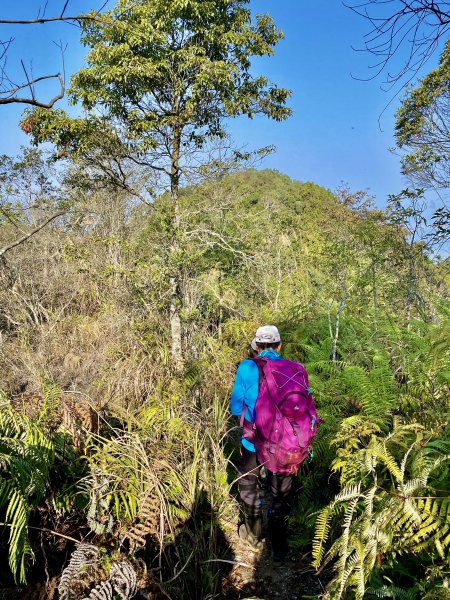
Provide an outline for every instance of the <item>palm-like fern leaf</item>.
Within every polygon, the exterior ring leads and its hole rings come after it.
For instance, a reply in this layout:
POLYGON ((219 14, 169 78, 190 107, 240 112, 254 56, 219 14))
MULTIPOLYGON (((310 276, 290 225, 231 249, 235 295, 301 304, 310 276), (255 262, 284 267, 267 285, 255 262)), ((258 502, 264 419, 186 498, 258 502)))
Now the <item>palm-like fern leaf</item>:
MULTIPOLYGON (((361 448, 348 455, 347 460, 359 469, 359 480, 369 482, 365 491, 361 486, 344 489, 328 506, 323 509, 317 518, 313 552, 315 566, 336 557, 336 576, 329 585, 329 591, 336 600, 346 597, 347 591, 352 590, 355 598, 362 599, 366 593, 366 587, 380 556, 397 556, 401 554, 416 554, 426 550, 444 559, 450 540, 450 497, 432 487, 432 476, 450 460, 450 454, 443 454, 440 446, 422 448, 422 429, 399 425, 396 430, 384 438, 373 437, 366 448, 361 448), (324 549, 332 526, 336 521, 340 522, 343 534, 334 541, 326 554, 324 549), (399 448, 406 447, 404 453, 398 462, 392 451, 399 448), (405 447, 407 436, 414 437, 405 447)), ((388 594, 387 587, 383 593, 388 594)))

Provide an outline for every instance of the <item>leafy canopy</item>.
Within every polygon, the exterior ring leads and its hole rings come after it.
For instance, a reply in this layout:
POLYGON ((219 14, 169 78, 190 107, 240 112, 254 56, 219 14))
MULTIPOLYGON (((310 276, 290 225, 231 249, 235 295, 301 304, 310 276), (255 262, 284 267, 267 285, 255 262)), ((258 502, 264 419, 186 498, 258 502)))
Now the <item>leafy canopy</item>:
MULTIPOLYGON (((137 141, 140 153, 159 148, 158 157, 170 155, 161 148, 161 141, 172 135, 179 135, 184 151, 202 148, 207 139, 225 137, 223 118, 241 115, 252 116, 263 114, 278 121, 287 118, 291 111, 285 104, 291 92, 269 83, 265 77, 252 75, 251 57, 272 56, 274 47, 283 36, 268 15, 258 15, 253 23, 247 0, 139 0, 119 0, 115 8, 105 14, 101 22, 94 20, 84 24, 82 42, 91 49, 87 57, 87 66, 73 76, 69 96, 74 104, 80 100, 92 119, 102 119, 92 109, 99 109, 103 117, 102 124, 104 128, 116 126, 125 137, 127 144, 137 141)), ((49 124, 49 117, 38 111, 30 126, 37 142, 47 139, 63 144, 67 143, 67 130, 71 129, 69 138, 80 133, 83 128, 65 123, 61 111, 56 115, 57 123, 49 124), (44 127, 36 127, 40 119, 44 119, 44 127)))
POLYGON ((448 41, 441 57, 439 66, 425 77, 417 88, 409 92, 397 113, 396 126, 397 145, 401 148, 407 148, 411 151, 402 159, 403 172, 416 180, 421 184, 446 188, 450 185, 450 130, 449 126, 450 92, 449 84, 450 70, 450 41, 448 41))

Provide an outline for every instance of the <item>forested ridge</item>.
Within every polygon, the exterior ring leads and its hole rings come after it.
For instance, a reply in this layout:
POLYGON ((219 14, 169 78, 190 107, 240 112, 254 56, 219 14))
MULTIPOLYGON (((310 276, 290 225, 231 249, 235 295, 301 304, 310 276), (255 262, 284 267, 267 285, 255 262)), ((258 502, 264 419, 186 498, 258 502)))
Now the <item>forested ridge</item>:
MULTIPOLYGON (((41 580, 42 561, 47 559, 50 581, 60 573, 77 540, 92 543, 97 562, 59 582, 60 597, 87 597, 89 589, 107 579, 110 566, 127 560, 144 591, 162 589, 172 597, 203 597, 220 589, 221 565, 207 560, 231 558, 226 536, 236 527, 232 432, 228 417, 228 400, 236 364, 247 356, 254 329, 263 321, 277 322, 285 342, 285 355, 302 361, 308 368, 319 413, 326 420, 315 446, 315 459, 301 469, 301 486, 291 524, 293 560, 311 551, 316 566, 337 556, 335 577, 327 572, 331 599, 361 588, 366 597, 379 597, 383 590, 403 588, 405 597, 425 597, 426 590, 444 589, 450 537, 448 526, 448 339, 449 317, 447 260, 430 257, 423 243, 409 247, 407 223, 399 224, 390 212, 373 208, 365 195, 342 190, 336 195, 312 183, 299 183, 273 171, 247 170, 182 192, 180 206, 186 360, 182 373, 173 372, 167 347, 169 298, 164 249, 165 196, 148 208, 100 187, 84 206, 82 190, 66 185, 67 199, 77 192, 79 209, 68 218, 62 216, 5 257, 2 268, 2 505, 12 536, 3 538, 3 551, 18 582, 41 580), (183 573, 170 582, 186 563, 183 573)), ((62 189, 52 189, 48 163, 38 151, 26 151, 22 159, 9 164, 22 188, 44 204, 62 189)), ((2 247, 8 244, 17 232, 11 223, 1 223, 2 247)))
MULTIPOLYGON (((67 1, 59 17, 38 19, 41 23, 65 19, 80 27, 82 43, 89 49, 84 65, 66 87, 56 74, 73 107, 72 112, 36 98, 33 81, 13 89, 2 65, 0 103, 23 102, 29 105, 19 125, 31 141, 17 156, 0 156, 0 560, 0 598, 83 600, 189 598, 355 600, 380 598, 440 600, 450 598, 450 450, 449 415, 450 382, 449 211, 444 205, 433 211, 426 201, 428 189, 448 190, 448 44, 444 47, 439 66, 407 93, 398 112, 395 135, 410 186, 381 203, 364 190, 328 190, 312 182, 300 182, 258 164, 273 148, 239 150, 225 129, 227 119, 265 117, 280 122, 290 117, 290 93, 252 70, 253 57, 269 57, 283 35, 268 15, 252 15, 247 0, 118 0, 115 6, 66 18, 67 1), (240 429, 229 415, 229 398, 238 363, 248 357, 256 328, 270 322, 280 329, 285 357, 305 364, 318 412, 323 420, 310 458, 299 469, 289 520, 289 555, 277 571, 264 552, 254 556, 238 538, 238 472, 240 429), (24 88, 31 93, 27 100, 16 95, 24 88)), ((377 29, 378 35, 391 41, 403 19, 415 18, 413 32, 439 21, 407 59, 406 70, 421 67, 447 29, 446 3, 410 2, 377 29)), ((377 24, 376 9, 392 4, 371 0, 352 8, 377 24)), ((373 39, 365 47, 388 64, 396 50, 373 39)))

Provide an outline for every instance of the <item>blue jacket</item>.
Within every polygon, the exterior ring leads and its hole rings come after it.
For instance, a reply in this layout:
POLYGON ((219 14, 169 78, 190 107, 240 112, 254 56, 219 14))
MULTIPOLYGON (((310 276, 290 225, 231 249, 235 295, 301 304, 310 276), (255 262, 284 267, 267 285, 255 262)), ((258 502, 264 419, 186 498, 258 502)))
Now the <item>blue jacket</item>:
MULTIPOLYGON (((258 368, 254 361, 250 360, 244 360, 238 367, 232 392, 230 402, 231 415, 241 417, 244 404, 246 406, 245 419, 250 422, 254 422, 255 410, 255 406, 258 394, 259 384, 259 373, 258 368)), ((269 360, 281 360, 281 356, 271 348, 263 351, 258 356, 265 357, 269 360)), ((242 445, 249 451, 255 452, 255 445, 242 437, 242 445)))

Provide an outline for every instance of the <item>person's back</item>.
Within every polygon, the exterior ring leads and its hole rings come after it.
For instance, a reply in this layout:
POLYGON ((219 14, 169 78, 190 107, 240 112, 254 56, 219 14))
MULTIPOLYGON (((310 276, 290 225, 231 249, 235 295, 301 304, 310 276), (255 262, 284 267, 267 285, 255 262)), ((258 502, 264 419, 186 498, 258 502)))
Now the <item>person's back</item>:
POLYGON ((283 359, 273 362, 259 356, 255 361, 259 370, 259 388, 253 426, 255 447, 259 462, 272 472, 290 474, 296 474, 300 466, 312 452, 311 443, 316 434, 319 420, 309 385, 308 374, 301 363, 283 359))
MULTIPOLYGON (((259 389, 259 370, 254 358, 242 361, 239 365, 236 375, 230 401, 230 411, 233 416, 241 417, 245 406, 244 421, 249 424, 253 423, 255 419, 255 407, 259 389)), ((259 351, 255 358, 259 357, 272 361, 281 361, 281 357, 275 349, 270 348, 258 348, 259 351)), ((242 440, 242 445, 250 451, 255 453, 255 447, 253 443, 243 437, 242 440)))
MULTIPOLYGON (((239 535, 248 542, 253 549, 258 550, 262 548, 262 502, 260 497, 258 477, 261 464, 265 462, 271 462, 266 465, 269 479, 272 501, 268 514, 268 530, 271 543, 274 561, 279 562, 283 560, 287 552, 286 531, 286 518, 289 511, 288 503, 295 469, 277 469, 276 463, 262 460, 260 454, 264 454, 264 449, 267 445, 260 440, 268 439, 267 432, 272 429, 276 419, 262 401, 259 411, 260 394, 270 387, 266 385, 266 378, 273 376, 275 383, 281 372, 281 379, 285 378, 286 363, 290 364, 297 373, 305 373, 304 383, 308 391, 307 373, 300 364, 283 360, 279 353, 281 349, 281 340, 277 327, 268 325, 258 328, 253 341, 259 353, 256 358, 243 361, 238 368, 230 402, 230 410, 233 415, 240 417, 243 433, 241 449, 241 462, 239 470, 239 489, 244 511, 244 523, 239 526, 239 535)), ((278 385, 283 385, 281 380, 278 385)))

